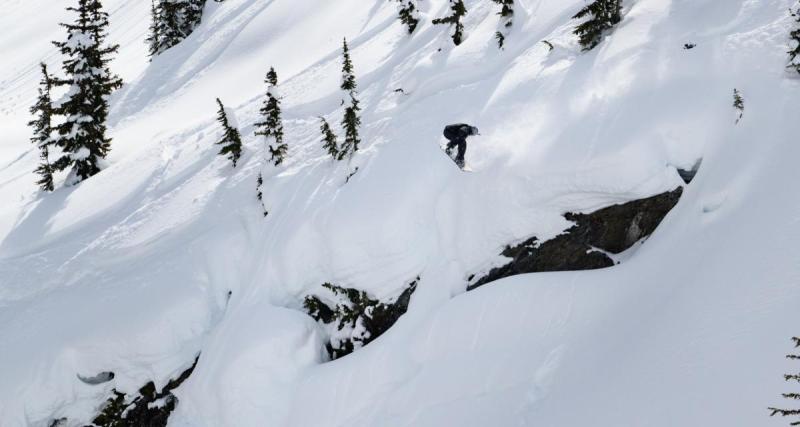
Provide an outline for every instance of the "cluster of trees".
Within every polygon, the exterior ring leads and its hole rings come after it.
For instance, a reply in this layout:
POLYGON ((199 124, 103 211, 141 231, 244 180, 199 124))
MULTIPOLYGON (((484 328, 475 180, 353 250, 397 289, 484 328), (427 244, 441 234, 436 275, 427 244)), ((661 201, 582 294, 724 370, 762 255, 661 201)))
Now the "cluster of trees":
POLYGON ((39 148, 41 161, 35 172, 40 176, 38 183, 43 191, 52 191, 54 187, 53 174, 70 168, 68 183, 78 183, 100 172, 101 162, 109 153, 111 140, 106 134, 106 123, 109 107, 108 99, 112 92, 123 85, 121 79, 110 71, 108 67, 112 54, 118 51, 118 45, 106 45, 108 15, 103 10, 99 0, 78 0, 78 6, 66 8, 77 15, 75 22, 70 24, 60 24, 67 30, 67 39, 62 42, 53 42, 65 59, 62 65, 63 77, 52 76, 45 65, 41 65, 42 78, 36 103, 30 109, 35 119, 29 123, 35 133, 31 141, 39 148), (52 88, 62 87, 65 95, 58 101, 52 100, 52 88))
MULTIPOLYGON (((39 178, 37 183, 43 191, 54 191, 54 174, 70 169, 67 183, 76 184, 100 172, 102 163, 111 149, 111 140, 106 133, 106 125, 109 109, 109 96, 122 85, 122 80, 109 69, 108 65, 120 46, 106 43, 109 20, 100 0, 77 0, 77 6, 66 9, 77 15, 73 23, 60 23, 67 31, 66 40, 53 42, 64 58, 62 65, 63 77, 52 75, 45 64, 41 64, 42 75, 36 101, 29 111, 35 118, 28 123, 34 133, 31 140, 40 151, 40 163, 35 171, 39 178), (54 88, 65 94, 59 100, 52 99, 54 88)), ((147 40, 151 57, 177 44, 191 33, 200 21, 205 0, 157 0, 152 3, 153 20, 147 40)), ((238 153, 230 151, 232 157, 238 158, 238 153)))
MULTIPOLYGON (((122 85, 121 79, 109 70, 108 65, 119 46, 106 44, 108 16, 103 10, 100 0, 77 0, 78 6, 66 8, 78 15, 72 24, 61 24, 68 32, 64 42, 53 42, 64 57, 62 68, 64 77, 56 77, 49 72, 45 64, 41 65, 42 77, 36 102, 30 109, 35 118, 29 123, 34 135, 31 140, 40 151, 40 163, 35 171, 39 176, 37 183, 45 192, 54 190, 54 173, 70 169, 68 183, 77 183, 100 172, 102 161, 110 150, 111 140, 106 134, 106 123, 109 107, 108 100, 111 93, 122 85), (62 88, 66 94, 56 102, 53 98, 53 88, 62 88)), ((345 97, 342 103, 346 105, 341 122, 344 137, 342 143, 326 118, 320 117, 323 148, 333 159, 340 160, 350 158, 360 147, 361 110, 354 68, 346 38, 342 50, 343 59, 341 89, 345 97)), ((152 23, 148 40, 151 57, 174 46, 191 34, 200 22, 206 0, 152 0, 152 23)), ((278 93, 278 75, 272 67, 266 75, 267 92, 260 114, 262 118, 255 126, 257 135, 265 138, 270 160, 275 166, 280 166, 288 155, 281 115, 281 98, 278 93)), ((584 50, 591 50, 601 42, 603 35, 621 21, 622 0, 593 0, 572 18, 584 20, 574 30, 584 50)), ((241 135, 218 98, 218 120, 223 130, 220 154, 228 156, 235 167, 242 153, 241 135)), ((463 18, 468 14, 463 0, 450 0, 450 15, 432 20, 435 25, 449 25, 453 27, 452 40, 458 46, 464 39, 463 18)), ((399 18, 411 34, 419 24, 417 0, 397 0, 399 18)), ((800 73, 800 24, 790 32, 789 66, 800 73)), ((504 30, 513 26, 514 0, 491 0, 499 6, 504 30)), ((734 90, 734 105, 741 119, 743 100, 739 92, 734 90)), ((503 47, 506 35, 498 30, 496 37, 499 47, 503 47)), ((790 13, 800 23, 800 5, 790 13)), ((259 196, 263 181, 259 175, 259 196)))
POLYGON ((155 56, 178 44, 192 33, 201 21, 206 0, 151 0, 151 24, 147 40, 150 57, 155 56))
MULTIPOLYGON (((342 100, 342 105, 346 104, 341 122, 344 137, 341 145, 337 135, 325 117, 320 117, 323 149, 335 160, 339 161, 351 158, 358 151, 361 140, 360 133, 361 119, 360 115, 361 109, 357 93, 357 84, 354 67, 347 40, 344 39, 342 49, 342 75, 340 89, 349 102, 342 100)), ((265 81, 267 87, 265 99, 259 111, 261 118, 255 125, 255 135, 265 137, 265 150, 270 156, 269 160, 276 168, 284 162, 288 154, 289 146, 284 137, 284 128, 281 107, 281 97, 278 90, 278 75, 274 68, 269 69, 265 81)), ((242 139, 232 112, 227 110, 221 100, 217 98, 218 111, 217 120, 222 130, 222 138, 216 143, 222 147, 218 154, 227 156, 235 168, 242 154, 242 139)), ((263 174, 259 173, 257 178, 256 195, 263 205, 263 174)), ((268 216, 268 210, 264 208, 264 216, 268 216)))
MULTIPOLYGON (((361 119, 360 115, 361 109, 357 94, 357 85, 354 67, 346 39, 344 38, 342 52, 343 59, 341 89, 344 95, 350 100, 345 108, 341 124, 345 139, 339 144, 337 135, 324 117, 320 118, 322 123, 321 128, 323 147, 335 160, 344 160, 352 157, 359 149, 361 119)), ((265 137, 267 150, 270 155, 270 161, 276 166, 282 165, 287 155, 289 146, 284 139, 284 128, 282 120, 281 99, 278 93, 278 75, 274 68, 270 68, 266 78, 267 90, 265 99, 260 110, 261 120, 255 124, 255 135, 265 137)), ((234 167, 241 155, 242 144, 240 134, 229 118, 230 114, 218 98, 218 121, 223 130, 223 138, 217 143, 223 147, 219 154, 228 156, 234 167)))

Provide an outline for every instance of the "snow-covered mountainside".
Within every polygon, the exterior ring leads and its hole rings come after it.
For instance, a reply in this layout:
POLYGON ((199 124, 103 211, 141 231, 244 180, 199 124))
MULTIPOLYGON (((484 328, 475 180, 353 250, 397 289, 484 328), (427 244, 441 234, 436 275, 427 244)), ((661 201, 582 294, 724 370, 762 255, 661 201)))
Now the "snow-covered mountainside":
POLYGON ((50 40, 62 40, 72 0, 0 0, 0 201, 0 426, 87 425, 115 390, 132 395, 151 380, 159 391, 199 359, 190 377, 173 391, 178 400, 170 426, 766 426, 786 424, 767 412, 788 389, 782 375, 798 368, 783 357, 800 330, 800 200, 792 188, 800 179, 797 121, 800 116, 800 76, 785 69, 793 0, 624 0, 623 20, 593 51, 581 52, 572 18, 585 0, 516 0, 513 24, 500 51, 493 35, 502 24, 495 1, 466 0, 465 42, 454 47, 448 27, 430 23, 448 12, 447 0, 420 1, 420 25, 411 36, 397 18, 396 2, 383 0, 230 0, 206 3, 202 23, 187 39, 148 62, 145 40, 150 22, 150 1, 105 0, 111 41, 122 45, 110 68, 126 82, 112 97, 108 126, 113 145, 104 171, 74 187, 58 181, 54 193, 40 192, 34 182, 38 151, 29 143, 28 108, 35 100, 41 60, 57 71, 62 60, 50 40), (601 270, 534 273, 505 278, 466 292, 470 276, 504 264, 502 249, 533 237, 546 242, 571 227, 565 212, 586 212, 671 191, 684 185, 681 198, 648 240, 614 257, 621 264, 601 270), (360 290, 381 301, 394 299, 419 275, 407 312, 381 337, 348 355, 330 362, 326 347, 329 331, 305 313, 304 297, 321 293, 324 282, 360 290), (363 111, 362 146, 350 161, 334 161, 321 149, 320 115, 338 130, 342 112, 341 47, 344 36, 350 45, 363 111), (267 163, 263 138, 253 135, 265 93, 264 76, 271 65, 279 72, 288 157, 279 168, 267 163), (246 147, 237 168, 218 153, 217 96, 235 116, 246 147), (482 135, 470 138, 466 161, 473 173, 462 172, 439 150, 445 124, 474 123, 482 135), (675 168, 689 169, 702 157, 697 177, 686 186, 675 168), (743 94, 745 109, 740 122, 732 105, 734 87, 743 94), (256 178, 263 174, 263 207, 256 197, 256 178))

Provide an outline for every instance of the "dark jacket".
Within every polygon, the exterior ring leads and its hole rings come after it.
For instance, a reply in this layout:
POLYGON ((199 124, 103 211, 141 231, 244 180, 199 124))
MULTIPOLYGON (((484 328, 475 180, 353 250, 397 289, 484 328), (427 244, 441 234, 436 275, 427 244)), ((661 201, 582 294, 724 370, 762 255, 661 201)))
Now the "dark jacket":
POLYGON ((477 134, 477 128, 466 124, 453 124, 445 127, 443 134, 448 140, 463 140, 470 136, 477 134))

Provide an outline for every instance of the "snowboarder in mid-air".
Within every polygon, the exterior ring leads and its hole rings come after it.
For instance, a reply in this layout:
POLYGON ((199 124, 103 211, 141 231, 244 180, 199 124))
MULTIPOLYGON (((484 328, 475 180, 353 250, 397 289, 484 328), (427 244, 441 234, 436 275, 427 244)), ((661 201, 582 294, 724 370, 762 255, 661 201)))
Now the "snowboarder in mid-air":
POLYGON ((448 141, 445 151, 452 158, 452 150, 457 147, 457 154, 454 160, 460 169, 464 169, 465 165, 465 155, 467 146, 466 141, 467 136, 479 135, 479 131, 477 127, 465 124, 453 124, 445 127, 443 134, 448 141))

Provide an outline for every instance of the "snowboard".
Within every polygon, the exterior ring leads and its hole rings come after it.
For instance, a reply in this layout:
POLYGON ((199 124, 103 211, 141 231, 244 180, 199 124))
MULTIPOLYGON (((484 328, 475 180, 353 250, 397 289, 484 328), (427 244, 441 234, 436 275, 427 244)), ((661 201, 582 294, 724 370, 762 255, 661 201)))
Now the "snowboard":
MULTIPOLYGON (((458 167, 458 165, 455 161, 457 153, 457 149, 454 148, 451 153, 447 153, 447 142, 441 143, 440 141, 439 146, 443 153, 458 167)), ((472 172, 472 170, 469 166, 465 164, 465 166, 459 168, 465 172, 472 172)))

